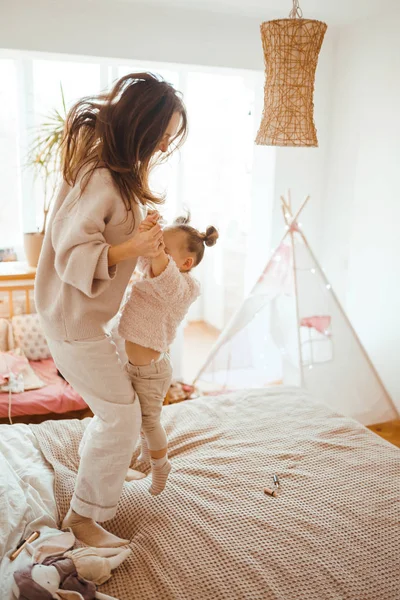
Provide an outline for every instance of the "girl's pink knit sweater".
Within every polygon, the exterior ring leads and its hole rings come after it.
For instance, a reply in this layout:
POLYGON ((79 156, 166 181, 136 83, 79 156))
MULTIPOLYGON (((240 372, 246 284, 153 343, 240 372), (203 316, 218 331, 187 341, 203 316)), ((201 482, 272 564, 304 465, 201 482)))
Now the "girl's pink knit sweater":
POLYGON ((185 316, 190 306, 200 294, 200 283, 188 273, 181 273, 173 259, 169 256, 169 261, 165 270, 158 277, 151 277, 151 260, 140 258, 137 265, 144 275, 142 280, 133 284, 130 295, 122 310, 119 326, 119 333, 126 340, 160 352, 165 352, 173 341, 176 335, 177 328, 185 316))

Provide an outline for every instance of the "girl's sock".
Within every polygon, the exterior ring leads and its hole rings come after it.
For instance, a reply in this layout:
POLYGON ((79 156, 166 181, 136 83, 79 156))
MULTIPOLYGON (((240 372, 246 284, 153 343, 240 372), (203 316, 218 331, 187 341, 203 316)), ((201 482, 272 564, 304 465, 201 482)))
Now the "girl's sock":
POLYGON ((161 493, 165 488, 168 476, 171 470, 171 465, 167 455, 159 459, 150 458, 152 477, 152 483, 148 491, 153 495, 157 495, 161 493))
POLYGON ((148 447, 146 439, 143 433, 142 432, 140 436, 141 442, 141 451, 139 457, 138 456, 138 461, 148 463, 150 458, 149 450, 148 447))

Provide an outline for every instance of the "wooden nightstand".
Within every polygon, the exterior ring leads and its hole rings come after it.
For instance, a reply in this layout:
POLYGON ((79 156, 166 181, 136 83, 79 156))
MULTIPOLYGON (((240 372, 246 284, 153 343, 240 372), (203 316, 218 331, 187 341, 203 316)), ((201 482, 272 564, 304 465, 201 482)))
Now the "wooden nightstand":
POLYGON ((23 304, 25 305, 25 313, 31 313, 31 294, 34 288, 34 282, 36 274, 36 269, 28 266, 27 263, 16 261, 14 262, 0 262, 0 307, 2 303, 3 305, 0 316, 11 318, 15 313, 15 296, 19 297, 20 302, 24 296, 23 304))

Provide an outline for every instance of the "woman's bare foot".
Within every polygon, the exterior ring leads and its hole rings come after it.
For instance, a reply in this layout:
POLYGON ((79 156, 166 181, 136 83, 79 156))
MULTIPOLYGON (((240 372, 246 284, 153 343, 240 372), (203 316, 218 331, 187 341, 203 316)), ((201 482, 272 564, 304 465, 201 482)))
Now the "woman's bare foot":
POLYGON ((108 532, 92 519, 84 517, 75 512, 70 508, 62 524, 62 529, 70 528, 78 540, 91 547, 118 547, 123 546, 129 543, 129 540, 122 539, 108 532))

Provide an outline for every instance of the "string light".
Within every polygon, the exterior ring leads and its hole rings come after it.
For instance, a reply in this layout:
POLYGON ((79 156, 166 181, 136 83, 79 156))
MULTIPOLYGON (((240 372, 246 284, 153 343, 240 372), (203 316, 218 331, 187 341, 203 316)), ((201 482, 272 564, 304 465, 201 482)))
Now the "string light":
POLYGON ((282 257, 279 255, 278 255, 275 257, 275 261, 280 262, 282 257))
POLYGON ((314 268, 312 268, 311 271, 312 274, 315 274, 316 273, 316 269, 314 268))
POLYGON ((331 284, 328 283, 326 286, 326 289, 329 290, 331 289, 331 284))
POLYGON ((308 368, 310 369, 308 370, 312 370, 313 366, 311 363, 308 368))

